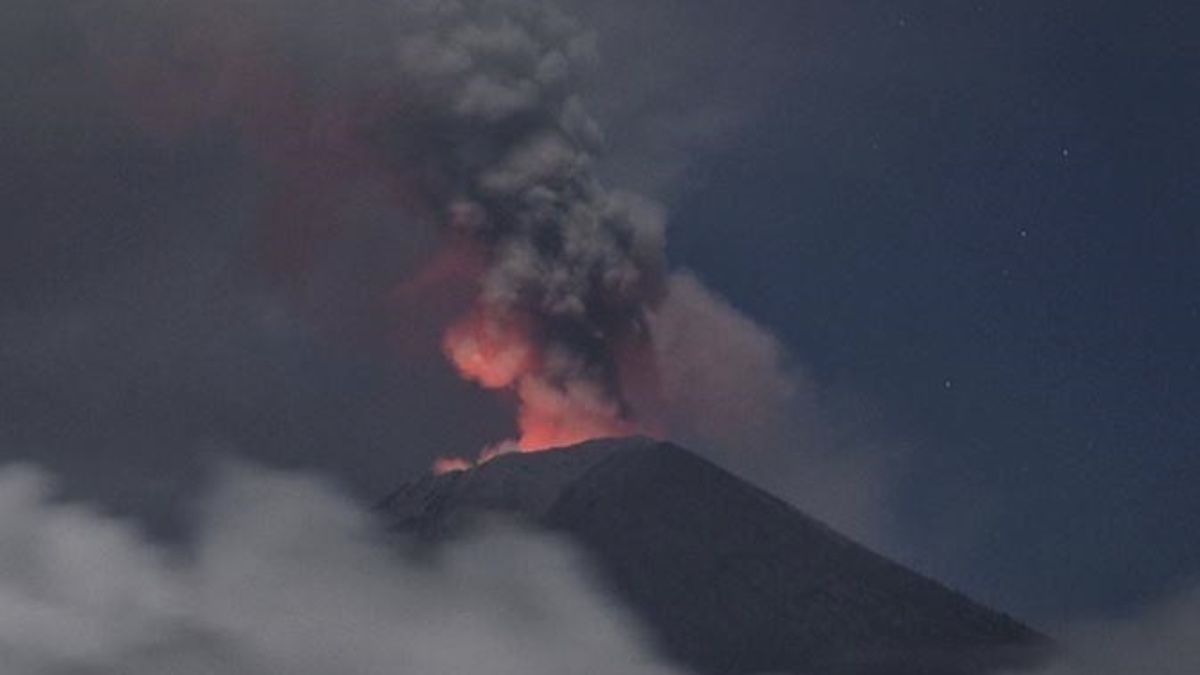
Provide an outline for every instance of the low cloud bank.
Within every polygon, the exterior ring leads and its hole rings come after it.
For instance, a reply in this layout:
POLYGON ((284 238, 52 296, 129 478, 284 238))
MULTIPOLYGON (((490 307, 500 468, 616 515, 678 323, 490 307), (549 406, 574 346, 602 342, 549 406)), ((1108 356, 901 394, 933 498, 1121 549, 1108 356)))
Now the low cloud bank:
POLYGON ((510 529, 494 528, 443 548, 431 557, 404 557, 366 513, 316 478, 235 465, 222 468, 201 509, 196 538, 183 550, 170 550, 147 541, 131 526, 85 506, 56 503, 47 475, 30 467, 0 468, 0 661, 8 675, 135 675, 168 672, 181 675, 324 675, 335 672, 362 675, 562 674, 663 675, 676 672, 655 656, 627 614, 595 589, 578 554, 564 542, 510 529))
POLYGON ((1035 675, 1193 675, 1200 672, 1200 587, 1196 587, 1129 617, 1117 620, 1092 621, 1079 624, 1067 630, 1061 641, 1064 646, 1062 659, 1035 675))

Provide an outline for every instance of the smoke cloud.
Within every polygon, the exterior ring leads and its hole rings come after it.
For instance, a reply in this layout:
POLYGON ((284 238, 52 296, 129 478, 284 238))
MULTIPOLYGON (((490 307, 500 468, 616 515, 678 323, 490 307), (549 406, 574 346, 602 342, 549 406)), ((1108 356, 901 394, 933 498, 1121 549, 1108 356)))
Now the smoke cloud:
MULTIPOLYGON (((96 4, 86 20, 91 46, 134 119, 150 132, 171 140, 219 124, 236 128, 259 159, 275 193, 265 211, 265 239, 272 263, 306 296, 329 296, 325 303, 355 302, 326 278, 320 262, 351 241, 392 257, 390 302, 375 309, 393 316, 390 325, 438 324, 442 351, 461 376, 516 401, 518 437, 485 452, 547 449, 596 437, 638 433, 673 436, 858 534, 874 529, 878 469, 833 428, 815 385, 787 359, 776 339, 686 273, 670 273, 665 258, 666 210, 648 198, 608 186, 601 176, 610 149, 589 100, 589 87, 600 75, 599 37, 566 11, 571 3, 502 0, 363 2, 252 0, 96 4)), ((598 12, 577 8, 610 29, 623 11, 598 12)), ((628 72, 629 85, 643 92, 651 83, 628 72)), ((723 118, 706 108, 702 118, 723 118)))
MULTIPOLYGON (((645 309, 661 294, 665 221, 660 209, 641 197, 604 187, 593 166, 603 138, 579 91, 596 58, 595 37, 551 3, 500 1, 366 3, 258 2, 174 3, 154 11, 126 2, 157 38, 127 39, 128 22, 98 22, 93 43, 145 125, 169 135, 217 120, 231 121, 249 137, 283 182, 275 227, 290 247, 337 223, 361 182, 381 182, 414 214, 412 226, 440 229, 448 257, 476 261, 463 267, 477 289, 470 307, 445 334, 444 351, 463 375, 488 388, 510 390, 520 403, 521 446, 532 449, 634 430, 636 417, 620 381, 620 353, 645 348, 645 309)), ((288 263, 303 269, 311 251, 300 251, 288 263)))
POLYGON ((1200 672, 1200 588, 1194 588, 1134 616, 1118 620, 1096 621, 1079 624, 1069 629, 1063 637, 1064 655, 1060 663, 1038 672, 1042 675, 1128 675, 1132 673, 1153 673, 1157 675, 1182 675, 1200 672))
POLYGON ((650 313, 649 322, 657 368, 659 398, 655 401, 662 423, 670 435, 705 452, 725 466, 784 497, 844 531, 877 544, 884 542, 886 454, 882 453, 859 418, 847 425, 837 418, 824 390, 791 358, 775 336, 736 309, 689 272, 672 273, 664 300, 650 313))
POLYGON ((511 391, 519 402, 520 446, 535 449, 647 428, 649 411, 637 411, 621 363, 651 349, 645 320, 664 292, 664 210, 644 198, 604 187, 594 167, 604 139, 580 92, 597 59, 595 36, 550 3, 480 1, 447 3, 410 0, 381 7, 259 1, 197 5, 173 2, 154 13, 136 3, 125 3, 147 27, 168 37, 128 39, 128 23, 96 21, 93 43, 146 126, 176 135, 215 119, 233 121, 283 177, 282 202, 316 200, 305 213, 281 206, 283 222, 274 225, 290 243, 343 221, 346 204, 361 203, 359 181, 390 183, 392 199, 410 205, 410 228, 439 228, 446 246, 430 270, 400 288, 412 294, 457 273, 468 276, 477 289, 470 308, 445 331, 443 350, 461 374, 485 387, 511 391), (447 266, 446 260, 474 261, 447 266))
POLYGON ((226 465, 203 505, 196 539, 184 550, 168 550, 149 543, 127 524, 84 506, 56 503, 47 476, 27 466, 0 469, 0 661, 12 675, 180 673, 223 675, 325 674, 335 672, 427 675, 481 672, 558 675, 565 672, 659 675, 676 672, 655 657, 629 617, 597 591, 579 554, 563 542, 503 527, 488 529, 427 556, 404 556, 360 509, 324 483, 308 476, 226 465))

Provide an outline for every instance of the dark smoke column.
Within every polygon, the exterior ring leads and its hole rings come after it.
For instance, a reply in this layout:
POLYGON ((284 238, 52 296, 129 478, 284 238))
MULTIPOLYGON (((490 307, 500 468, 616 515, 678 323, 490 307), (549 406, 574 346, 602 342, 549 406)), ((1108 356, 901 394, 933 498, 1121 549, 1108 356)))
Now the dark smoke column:
POLYGON ((401 42, 400 61, 407 100, 382 127, 384 138, 392 136, 389 152, 405 165, 416 155, 424 166, 436 165, 453 246, 464 247, 485 261, 474 309, 446 331, 443 349, 461 373, 487 388, 513 390, 519 399, 520 448, 526 451, 567 444, 593 437, 631 433, 640 427, 621 381, 624 360, 650 361, 645 313, 664 288, 664 231, 661 210, 634 195, 606 190, 594 176, 592 151, 600 144, 599 132, 570 83, 595 60, 593 40, 565 15, 543 3, 477 2, 448 11, 440 5, 423 15, 424 31, 401 42))
POLYGON ((274 196, 267 237, 296 286, 311 287, 313 260, 330 239, 355 236, 345 214, 376 208, 363 202, 381 194, 414 218, 393 224, 408 242, 426 241, 430 225, 440 228, 445 251, 400 291, 419 293, 447 272, 468 280, 475 296, 469 310, 446 329, 442 349, 462 375, 487 388, 512 392, 519 404, 520 449, 532 450, 578 442, 592 437, 654 431, 656 352, 647 328, 669 285, 664 259, 664 216, 659 206, 634 194, 607 189, 597 178, 594 162, 604 138, 580 96, 580 84, 597 63, 595 37, 548 0, 402 0, 386 3, 367 1, 214 0, 207 2, 115 0, 110 11, 98 5, 87 18, 90 45, 143 126, 172 137, 213 124, 234 126, 261 160, 274 196))

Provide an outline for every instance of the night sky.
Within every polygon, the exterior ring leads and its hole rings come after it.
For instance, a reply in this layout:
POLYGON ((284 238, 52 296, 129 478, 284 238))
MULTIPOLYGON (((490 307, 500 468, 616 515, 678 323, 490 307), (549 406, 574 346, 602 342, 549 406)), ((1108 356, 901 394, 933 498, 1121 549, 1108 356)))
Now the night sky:
MULTIPOLYGON (((869 425, 888 459, 886 534, 872 543, 906 563, 1038 626, 1133 610, 1189 585, 1200 573, 1200 93, 1200 19, 1195 3, 1175 2, 732 2, 706 1, 598 11, 603 63, 594 94, 613 149, 610 177, 660 198, 670 210, 669 256, 775 334, 843 418, 869 425)), ((134 131, 88 66, 69 1, 9 4, 0 67, 0 401, 0 458, 38 463, 61 475, 64 494, 98 501, 169 539, 182 526, 201 470, 213 455, 240 454, 268 464, 326 471, 370 499, 427 467, 435 454, 468 453, 509 433, 509 408, 452 375, 422 321, 378 318, 377 305, 394 283, 392 250, 415 247, 381 226, 343 247, 289 300, 258 254, 262 171, 233 133, 218 126, 166 142, 134 131)))
POLYGON ((870 394, 911 444, 911 466, 896 509, 920 565, 1032 616, 1116 608, 1145 601, 1200 570, 1200 455, 1200 376, 1200 162, 1200 63, 1194 8, 1184 3, 1062 3, 859 3, 825 15, 823 40, 759 123, 723 153, 701 163, 678 208, 672 252, 774 330, 819 377, 870 394))

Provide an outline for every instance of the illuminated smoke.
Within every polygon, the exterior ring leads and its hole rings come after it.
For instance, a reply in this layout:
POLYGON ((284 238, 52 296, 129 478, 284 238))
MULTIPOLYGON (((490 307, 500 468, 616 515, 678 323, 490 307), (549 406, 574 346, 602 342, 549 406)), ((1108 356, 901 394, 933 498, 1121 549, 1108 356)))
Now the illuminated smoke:
MULTIPOLYGON (((638 433, 678 440, 862 539, 878 541, 888 466, 851 414, 828 415, 821 391, 769 333, 686 273, 664 270, 664 211, 646 199, 607 188, 596 176, 597 166, 611 172, 613 159, 584 94, 625 131, 646 121, 663 142, 697 128, 676 122, 675 112, 695 117, 705 108, 670 82, 713 72, 712 53, 697 44, 723 40, 725 24, 700 30, 685 18, 705 14, 683 2, 664 2, 661 16, 683 18, 630 28, 630 3, 561 2, 605 26, 620 47, 605 44, 608 68, 600 69, 597 42, 585 27, 543 0, 78 0, 81 34, 97 73, 91 86, 111 84, 121 95, 104 98, 104 113, 135 124, 157 142, 190 150, 215 137, 245 175, 244 194, 255 213, 226 215, 241 223, 257 215, 268 269, 284 283, 277 291, 306 329, 387 349, 416 373, 444 359, 473 382, 489 386, 516 411, 513 439, 486 450, 486 454, 563 445, 586 437, 638 433), (658 34, 697 48, 665 47, 667 52, 708 55, 682 71, 661 53, 658 34)), ((464 435, 491 424, 489 412, 463 397, 443 413, 463 419, 464 435)), ((662 159, 643 135, 615 150, 662 159)), ((712 80, 714 103, 729 101, 728 81, 712 80)), ((441 452, 474 455, 476 449, 454 445, 441 452)), ((621 176, 637 175, 616 157, 621 176)), ((470 466, 462 460, 439 469, 470 466)))
MULTIPOLYGON (((121 0, 92 4, 87 35, 101 65, 142 127, 168 137, 221 124, 238 129, 266 176, 265 239, 271 262, 302 299, 315 292, 336 305, 361 301, 329 287, 319 270, 323 257, 345 268, 344 248, 379 245, 372 255, 387 262, 381 300, 365 310, 388 316, 388 330, 441 333, 440 349, 460 375, 515 402, 517 437, 484 453, 546 449, 594 437, 631 434, 670 435, 707 445, 743 445, 749 436, 759 447, 830 446, 796 431, 798 407, 809 407, 806 383, 796 382, 773 338, 686 275, 669 274, 665 261, 665 213, 651 200, 605 186, 596 173, 604 152, 604 135, 588 111, 584 94, 598 62, 596 37, 551 2, 524 0, 402 0, 395 2, 312 0, 214 0, 210 2, 121 0)), ((428 359, 432 344, 404 355, 428 359)))
POLYGON ((627 434, 639 426, 621 384, 618 353, 646 345, 645 312, 662 288, 664 234, 662 213, 643 199, 605 189, 594 175, 592 154, 600 135, 570 83, 594 58, 590 38, 563 15, 543 5, 513 4, 487 19, 439 32, 442 43, 422 45, 422 54, 443 51, 461 58, 462 67, 451 76, 456 88, 448 98, 454 119, 472 140, 466 146, 493 146, 468 172, 448 207, 450 227, 484 249, 488 264, 480 279, 476 307, 447 331, 443 348, 461 374, 487 388, 511 390, 519 401, 520 449, 536 450, 601 436, 627 434))
MULTIPOLYGON (((597 61, 595 37, 551 3, 522 0, 405 1, 390 3, 260 0, 223 0, 211 3, 147 3, 129 0, 118 4, 140 18, 128 23, 118 11, 93 31, 92 41, 145 126, 170 135, 225 119, 233 121, 274 171, 278 196, 269 214, 271 238, 283 269, 303 272, 368 193, 382 184, 408 220, 394 227, 440 229, 444 250, 439 259, 477 259, 478 267, 460 266, 475 287, 474 302, 445 333, 442 348, 459 372, 484 387, 509 391, 518 402, 519 448, 531 450, 645 428, 622 381, 620 355, 650 351, 645 314, 664 289, 664 218, 661 208, 638 196, 605 188, 593 167, 604 138, 584 103, 580 85, 597 61)), ((416 270, 399 288, 409 295, 438 280, 443 268, 416 270)))

